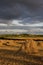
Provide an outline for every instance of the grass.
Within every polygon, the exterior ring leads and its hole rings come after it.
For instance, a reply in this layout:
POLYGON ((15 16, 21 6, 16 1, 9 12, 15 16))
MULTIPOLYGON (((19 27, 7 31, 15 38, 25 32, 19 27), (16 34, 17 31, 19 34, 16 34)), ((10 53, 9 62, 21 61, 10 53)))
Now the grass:
POLYGON ((0 34, 0 39, 3 38, 1 39, 8 38, 12 38, 10 39, 14 38, 18 38, 19 37, 20 38, 25 37, 23 38, 28 37, 26 38, 30 37, 34 38, 32 37, 43 37, 43 35, 38 35, 26 34, 2 34, 1 36, 0 34))

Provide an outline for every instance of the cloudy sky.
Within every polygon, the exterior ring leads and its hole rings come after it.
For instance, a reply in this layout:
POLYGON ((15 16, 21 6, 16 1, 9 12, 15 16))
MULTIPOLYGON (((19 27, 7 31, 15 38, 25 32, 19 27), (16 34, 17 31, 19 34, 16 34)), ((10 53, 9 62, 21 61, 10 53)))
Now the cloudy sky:
POLYGON ((2 31, 2 32, 6 30, 9 31, 13 30, 12 31, 12 32, 16 32, 23 33, 21 32, 26 33, 39 34, 43 34, 43 0, 0 0, 0 31, 2 31))

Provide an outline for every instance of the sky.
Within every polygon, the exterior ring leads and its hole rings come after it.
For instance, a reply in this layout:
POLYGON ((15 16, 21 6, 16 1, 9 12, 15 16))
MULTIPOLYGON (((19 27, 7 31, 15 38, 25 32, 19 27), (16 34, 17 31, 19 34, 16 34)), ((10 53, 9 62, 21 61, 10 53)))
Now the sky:
POLYGON ((23 33, 36 34, 43 34, 43 0, 0 0, 0 35, 2 31, 3 34, 3 32, 6 33, 5 31, 7 30, 7 33, 13 33, 11 32, 16 33, 23 33))

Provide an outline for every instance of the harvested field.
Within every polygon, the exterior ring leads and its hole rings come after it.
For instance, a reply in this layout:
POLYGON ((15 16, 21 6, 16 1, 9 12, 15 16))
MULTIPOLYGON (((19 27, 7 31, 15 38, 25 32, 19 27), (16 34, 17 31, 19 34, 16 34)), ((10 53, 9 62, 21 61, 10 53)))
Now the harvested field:
POLYGON ((0 65, 43 65, 43 39, 41 40, 42 39, 38 39, 32 38, 34 39, 30 38, 32 39, 0 39, 0 65))

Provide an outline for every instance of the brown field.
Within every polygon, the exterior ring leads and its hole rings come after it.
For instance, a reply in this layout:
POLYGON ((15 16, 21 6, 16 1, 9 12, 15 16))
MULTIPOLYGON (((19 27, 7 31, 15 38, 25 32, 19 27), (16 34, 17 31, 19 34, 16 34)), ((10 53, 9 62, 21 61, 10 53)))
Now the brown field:
POLYGON ((43 38, 39 37, 35 38, 24 38, 10 39, 5 38, 7 39, 0 39, 0 65, 43 65, 43 38))

